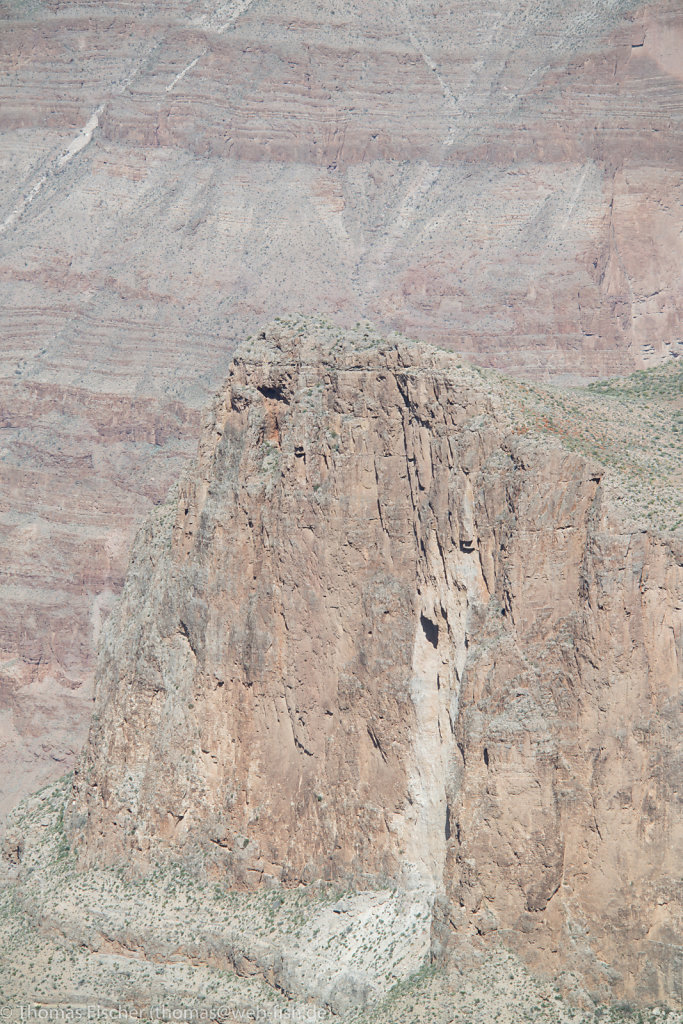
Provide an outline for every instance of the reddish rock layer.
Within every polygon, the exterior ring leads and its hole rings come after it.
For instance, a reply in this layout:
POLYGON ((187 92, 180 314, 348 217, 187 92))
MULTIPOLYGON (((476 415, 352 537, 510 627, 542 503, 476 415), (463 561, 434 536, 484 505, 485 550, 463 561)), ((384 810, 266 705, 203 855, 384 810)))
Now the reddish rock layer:
MULTIPOLYGON (((0 96, 0 388, 9 419, 0 436, 4 487, 3 546, 2 700, 8 708, 41 700, 46 665, 55 684, 54 728, 76 746, 85 721, 92 664, 91 604, 105 605, 124 571, 126 546, 138 517, 177 472, 195 437, 195 413, 224 376, 234 341, 281 310, 328 311, 345 324, 364 316, 472 355, 477 360, 534 375, 617 373, 663 359, 680 346, 682 13, 678 2, 599 4, 589 2, 396 3, 266 2, 71 3, 3 0, 0 96), (88 424, 94 404, 121 421, 122 442, 88 424), (149 447, 159 417, 178 421, 165 445, 149 447), (10 425, 33 406, 32 437, 10 425), (72 687, 68 714, 59 711, 64 679, 72 687), (90 412, 63 405, 64 389, 90 412), (100 557, 90 544, 116 551, 100 557)), ((17 717, 0 752, 2 762, 45 773, 41 750, 63 755, 42 726, 30 744, 17 717)))

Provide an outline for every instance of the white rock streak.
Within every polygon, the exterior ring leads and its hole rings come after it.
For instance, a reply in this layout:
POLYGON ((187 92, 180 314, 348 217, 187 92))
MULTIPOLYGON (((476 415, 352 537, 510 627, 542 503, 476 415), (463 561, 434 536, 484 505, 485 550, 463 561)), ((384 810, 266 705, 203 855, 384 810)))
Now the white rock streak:
MULTIPOLYGON (((48 182, 90 144, 99 125, 99 120, 105 106, 104 101, 93 111, 88 120, 62 153, 58 155, 35 181, 27 192, 0 224, 0 235, 13 226, 22 216, 40 194, 48 182)), ((254 0, 238 0, 233 4, 229 5, 227 18, 225 6, 219 8, 200 22, 201 27, 209 32, 219 35, 227 31, 246 10, 253 4, 254 0), (215 24, 219 19, 225 17, 226 20, 215 24)), ((181 80, 195 67, 209 49, 205 49, 188 63, 166 87, 165 92, 170 93, 181 80)), ((142 65, 138 65, 126 80, 112 87, 111 95, 123 93, 139 72, 142 65)))
POLYGON ((63 153, 55 160, 50 168, 37 179, 26 194, 0 225, 0 234, 16 223, 26 210, 36 199, 52 176, 66 165, 90 143, 99 124, 99 118, 104 108, 103 104, 96 108, 84 126, 71 142, 63 153))
POLYGON ((67 149, 57 161, 57 166, 60 168, 67 164, 91 142, 95 131, 99 125, 99 118, 102 113, 104 108, 104 104, 100 104, 93 113, 86 124, 72 141, 67 149))
POLYGON ((168 86, 167 84, 165 91, 169 94, 175 87, 197 64, 201 58, 207 51, 205 50, 193 59, 173 80, 168 86))
MULTIPOLYGON (((255 0, 241 0, 232 7, 226 21, 216 24, 216 20, 225 14, 225 9, 219 9, 210 16, 205 17, 198 22, 202 28, 215 35, 220 35, 226 32, 236 21, 252 4, 255 0)), ((171 92, 208 52, 208 47, 191 60, 164 89, 167 93, 171 92)))

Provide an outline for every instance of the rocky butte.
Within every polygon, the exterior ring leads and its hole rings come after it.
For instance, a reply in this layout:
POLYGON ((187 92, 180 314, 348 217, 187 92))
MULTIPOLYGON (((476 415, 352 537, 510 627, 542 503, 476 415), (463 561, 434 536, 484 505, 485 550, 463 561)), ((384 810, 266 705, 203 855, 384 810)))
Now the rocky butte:
POLYGON ((610 375, 658 365, 682 349, 683 8, 679 0, 419 0, 78 0, 0 0, 0 818, 25 794, 71 767, 87 733, 95 650, 101 625, 122 585, 130 542, 147 509, 162 499, 196 447, 200 410, 223 381, 235 343, 283 311, 325 312, 348 326, 362 318, 467 353, 473 361, 536 378, 610 375))
POLYGON ((121 602, 107 624, 100 654, 94 719, 69 806, 68 828, 83 865, 127 863, 141 873, 159 860, 178 860, 242 889, 336 880, 363 888, 392 884, 432 894, 432 955, 447 957, 501 941, 543 974, 576 978, 599 997, 682 1004, 681 650, 683 559, 680 537, 628 525, 594 461, 527 430, 506 382, 460 364, 456 356, 421 344, 304 320, 275 324, 242 345, 204 423, 197 462, 137 535, 121 602))

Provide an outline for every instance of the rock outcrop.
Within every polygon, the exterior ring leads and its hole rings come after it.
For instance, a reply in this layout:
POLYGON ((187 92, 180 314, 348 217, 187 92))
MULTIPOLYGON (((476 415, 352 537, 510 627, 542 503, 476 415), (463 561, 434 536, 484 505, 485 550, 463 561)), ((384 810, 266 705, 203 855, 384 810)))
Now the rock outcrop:
POLYGON ((0 129, 0 815, 35 784, 70 767, 86 731, 99 621, 119 591, 130 541, 144 513, 167 489, 197 441, 197 413, 224 379, 235 342, 281 311, 325 312, 350 325, 363 318, 467 353, 476 361, 537 377, 621 373, 665 359, 681 345, 681 5, 675 0, 598 2, 594 0, 376 1, 296 0, 172 0, 65 4, 62 0, 0 0, 2 65, 0 129))
POLYGON ((681 1003, 681 651, 683 560, 680 541, 630 529, 618 520, 601 483, 602 468, 555 442, 537 439, 516 418, 511 387, 427 346, 303 321, 275 324, 241 347, 204 424, 197 463, 137 536, 120 605, 106 627, 100 655, 95 713, 86 752, 76 772, 68 826, 84 863, 125 862, 142 871, 158 859, 181 858, 238 886, 290 885, 324 879, 425 888, 437 894, 434 949, 503 940, 543 972, 576 971, 593 992, 681 1003))

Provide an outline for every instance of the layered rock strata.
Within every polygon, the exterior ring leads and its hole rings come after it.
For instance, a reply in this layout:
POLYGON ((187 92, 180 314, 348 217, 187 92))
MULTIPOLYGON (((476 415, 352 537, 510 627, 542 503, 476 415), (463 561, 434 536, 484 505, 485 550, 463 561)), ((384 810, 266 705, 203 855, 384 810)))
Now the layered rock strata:
POLYGON ((129 542, 145 510, 164 493, 196 440, 197 412, 223 380, 234 343, 281 310, 326 311, 350 325, 362 317, 459 350, 482 362, 534 376, 611 374, 657 363, 681 348, 681 7, 677 0, 598 2, 594 0, 488 0, 484 3, 399 0, 339 3, 335 0, 172 0, 125 3, 0 0, 0 646, 0 815, 23 793, 71 764, 87 727, 98 622, 121 584, 129 542))

